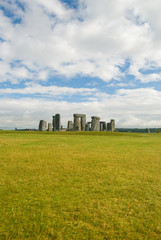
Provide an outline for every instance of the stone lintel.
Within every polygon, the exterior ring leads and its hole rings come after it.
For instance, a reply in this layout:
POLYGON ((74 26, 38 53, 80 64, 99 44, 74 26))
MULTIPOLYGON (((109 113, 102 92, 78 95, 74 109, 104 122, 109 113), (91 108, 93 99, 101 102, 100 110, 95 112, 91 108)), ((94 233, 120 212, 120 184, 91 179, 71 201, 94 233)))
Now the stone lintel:
POLYGON ((90 117, 93 119, 100 120, 100 117, 94 116, 90 117))
POLYGON ((76 118, 85 118, 86 116, 86 114, 73 114, 73 117, 76 118))

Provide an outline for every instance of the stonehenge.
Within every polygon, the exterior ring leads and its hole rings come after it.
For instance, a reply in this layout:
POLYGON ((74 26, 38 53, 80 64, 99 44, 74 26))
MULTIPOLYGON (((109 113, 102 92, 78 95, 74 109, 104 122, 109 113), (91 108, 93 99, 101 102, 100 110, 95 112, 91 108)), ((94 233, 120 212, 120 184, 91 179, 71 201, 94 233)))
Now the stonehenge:
POLYGON ((42 120, 40 120, 39 127, 39 131, 46 131, 47 127, 47 125, 46 121, 42 120))
POLYGON ((85 131, 91 131, 91 122, 87 122, 86 124, 86 128, 85 131))
POLYGON ((100 131, 106 131, 107 129, 106 122, 104 121, 102 122, 100 122, 100 131))
POLYGON ((111 130, 112 132, 115 131, 115 120, 113 119, 112 118, 110 123, 111 127, 111 130))
POLYGON ((53 131, 60 131, 61 129, 61 125, 60 114, 57 114, 53 116, 53 123, 52 121, 53 125, 53 131))
POLYGON ((107 131, 109 131, 114 132, 115 130, 115 120, 114 119, 110 119, 112 120, 108 123, 107 124, 107 131))
POLYGON ((64 130, 71 131, 109 131, 114 132, 115 130, 115 120, 113 119, 111 119, 111 121, 107 123, 104 121, 100 121, 100 117, 96 116, 92 116, 91 118, 91 122, 86 122, 86 114, 79 114, 77 113, 73 114, 73 121, 69 120, 67 123, 67 128, 65 129, 63 129, 61 125, 61 121, 60 114, 56 113, 58 114, 53 115, 52 118, 52 123, 48 123, 48 130, 46 121, 42 120, 40 120, 39 125, 39 131, 60 131, 64 130))
POLYGON ((92 117, 91 127, 91 131, 100 131, 100 117, 92 116, 91 119, 92 117))
POLYGON ((52 129, 52 123, 48 123, 48 131, 50 131, 51 133, 52 129))
POLYGON ((74 126, 72 121, 68 121, 67 131, 68 130, 69 131, 73 131, 74 130, 74 126))
POLYGON ((84 114, 73 114, 74 120, 74 130, 77 131, 85 131, 86 121, 86 115, 84 114))

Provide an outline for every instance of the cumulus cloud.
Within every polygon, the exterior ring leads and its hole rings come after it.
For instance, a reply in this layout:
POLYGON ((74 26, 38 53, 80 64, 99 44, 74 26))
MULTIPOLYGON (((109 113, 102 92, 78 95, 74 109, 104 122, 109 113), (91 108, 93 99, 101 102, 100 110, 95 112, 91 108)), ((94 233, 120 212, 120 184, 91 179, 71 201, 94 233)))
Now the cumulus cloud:
POLYGON ((32 95, 37 94, 45 96, 61 96, 63 97, 67 95, 68 96, 77 95, 83 95, 84 97, 93 94, 91 95, 95 94, 96 91, 97 93, 97 89, 93 88, 92 89, 88 88, 77 88, 67 87, 49 86, 43 86, 39 84, 26 84, 30 86, 28 86, 24 88, 10 88, 0 89, 0 95, 13 94, 20 94, 24 95, 28 94, 34 96, 32 95))
MULTIPOLYGON (((100 0, 79 0, 76 8, 71 8, 68 4, 58 0, 11 0, 0 0, 0 84, 4 84, 0 92, 3 97, 0 101, 1 113, 1 127, 10 119, 10 125, 15 126, 17 120, 19 124, 24 127, 29 124, 36 127, 38 119, 43 115, 46 119, 55 112, 60 111, 65 117, 65 121, 71 116, 73 112, 84 112, 90 115, 99 115, 105 120, 109 118, 116 118, 121 126, 141 126, 151 124, 156 127, 160 122, 161 116, 159 103, 161 99, 160 91, 150 87, 145 89, 137 86, 138 82, 144 84, 161 81, 161 16, 160 12, 161 8, 161 1, 143 0, 100 0), (121 89, 111 95, 109 91, 103 90, 92 88, 76 87, 60 87, 55 76, 64 76, 69 81, 78 75, 82 77, 87 76, 103 82, 108 82, 108 89, 113 86, 120 87, 134 87, 137 89, 121 89), (67 95, 82 97, 83 102, 74 99, 68 103, 67 95), (44 97, 58 97, 62 96, 63 101, 58 101, 46 99, 44 97), (13 94, 20 98, 20 101, 13 98, 13 94), (49 86, 44 86, 43 81, 47 81, 49 86), (22 116, 20 123, 18 120, 20 115, 22 116), (17 87, 22 81, 23 85, 17 87), (44 105, 43 111, 39 110, 44 105), (128 76, 132 76, 128 82, 128 76), (18 84, 14 88, 13 84, 18 84), (31 95, 26 100, 26 96, 31 95), (34 118, 36 122, 32 122, 34 118)), ((91 82, 86 84, 90 86, 91 82)))
MULTIPOLYGON (((12 5, 14 14, 14 18, 21 18, 21 22, 18 24, 13 23, 13 19, 6 16, 1 9, 0 14, 1 21, 0 28, 1 36, 5 41, 0 43, 1 59, 6 63, 10 63, 16 59, 21 61, 33 70, 30 66, 36 64, 38 69, 48 68, 48 71, 54 71, 69 77, 80 74, 98 77, 105 81, 109 81, 113 78, 119 79, 122 73, 119 68, 127 59, 131 59, 132 67, 136 71, 129 70, 129 73, 134 75, 142 81, 152 81, 156 79, 160 79, 160 76, 149 76, 148 80, 144 80, 143 76, 137 74, 140 68, 144 68, 148 59, 156 66, 161 66, 161 57, 160 26, 161 18, 160 14, 161 4, 159 0, 155 0, 155 5, 152 0, 144 1, 132 0, 128 1, 114 0, 102 0, 100 5, 100 0, 80 0, 78 9, 71 9, 58 0, 49 0, 45 1, 39 0, 32 1, 28 0, 23 0, 24 10, 13 0, 12 5)), ((9 1, 5 2, 3 0, 1 4, 11 11, 9 1)))
POLYGON ((29 127, 33 127, 37 128, 40 119, 44 119, 48 122, 51 122, 52 115, 56 114, 58 111, 61 115, 62 123, 66 127, 68 120, 73 120, 73 113, 83 113, 87 114, 87 121, 91 121, 91 116, 96 115, 100 116, 102 120, 107 122, 111 119, 116 119, 116 127, 159 127, 161 124, 161 111, 160 107, 161 97, 161 92, 151 88, 144 89, 138 89, 130 90, 124 89, 118 90, 118 92, 112 95, 110 94, 103 94, 100 92, 95 93, 95 99, 88 100, 83 102, 71 102, 54 100, 50 99, 40 98, 36 99, 28 98, 21 98, 21 102, 19 99, 9 98, 6 97, 0 100, 0 107, 1 121, 0 128, 5 127, 9 124, 11 128, 17 127, 22 128, 29 127))

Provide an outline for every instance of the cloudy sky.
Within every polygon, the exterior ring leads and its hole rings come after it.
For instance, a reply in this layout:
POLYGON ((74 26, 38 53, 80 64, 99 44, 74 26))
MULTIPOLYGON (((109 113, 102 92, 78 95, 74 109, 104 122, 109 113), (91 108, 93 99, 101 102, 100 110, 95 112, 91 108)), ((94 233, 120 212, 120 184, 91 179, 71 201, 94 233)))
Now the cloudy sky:
POLYGON ((112 118, 116 120, 116 127, 161 127, 161 4, 161 0, 60 0, 0 0, 0 128, 37 128, 40 119, 50 122, 53 114, 60 113, 63 126, 67 125, 67 120, 73 120, 73 113, 86 113, 88 122, 92 115, 100 116, 102 121, 108 121, 112 118))

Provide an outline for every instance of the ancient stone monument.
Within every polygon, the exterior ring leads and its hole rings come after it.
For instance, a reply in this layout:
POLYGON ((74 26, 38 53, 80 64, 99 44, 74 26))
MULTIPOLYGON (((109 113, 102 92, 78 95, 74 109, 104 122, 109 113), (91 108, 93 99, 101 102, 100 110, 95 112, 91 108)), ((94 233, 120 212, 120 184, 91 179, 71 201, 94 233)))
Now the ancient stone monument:
POLYGON ((61 125, 60 114, 57 114, 53 116, 53 123, 52 121, 53 127, 53 131, 60 131, 61 129, 61 125))
POLYGON ((73 131, 74 129, 73 122, 72 121, 68 121, 67 131, 68 130, 69 131, 73 131))
POLYGON ((74 120, 74 130, 77 131, 85 131, 86 123, 86 115, 84 114, 73 114, 74 120))
POLYGON ((91 122, 87 122, 86 124, 85 131, 91 131, 91 122))
POLYGON ((115 130, 115 120, 113 119, 112 118, 110 123, 111 125, 111 131, 114 132, 115 130))
POLYGON ((107 131, 111 131, 111 125, 108 121, 107 126, 107 131))
POLYGON ((110 123, 107 123, 107 131, 109 131, 114 132, 115 130, 115 120, 113 119, 111 119, 110 123))
POLYGON ((46 131, 47 127, 47 125, 46 121, 42 120, 40 120, 39 125, 39 131, 46 131))
POLYGON ((100 131, 106 131, 107 130, 106 123, 105 121, 101 122, 100 123, 100 131))
POLYGON ((50 131, 51 133, 52 129, 52 123, 48 123, 48 131, 50 131))
MULTIPOLYGON (((115 130, 115 120, 113 119, 108 123, 106 124, 105 120, 100 122, 100 117, 94 116, 91 117, 91 122, 87 122, 86 124, 86 114, 73 114, 74 120, 74 124, 72 121, 68 121, 67 127, 66 130, 69 131, 110 131, 114 132, 115 130)), ((45 130, 52 131, 63 131, 65 130, 61 124, 60 114, 57 113, 56 115, 52 116, 53 118, 52 123, 48 123, 48 130, 46 121, 42 120, 40 120, 39 125, 39 131, 47 131, 45 130)))
POLYGON ((91 119, 92 117, 91 127, 91 131, 100 131, 100 117, 92 116, 91 119))

